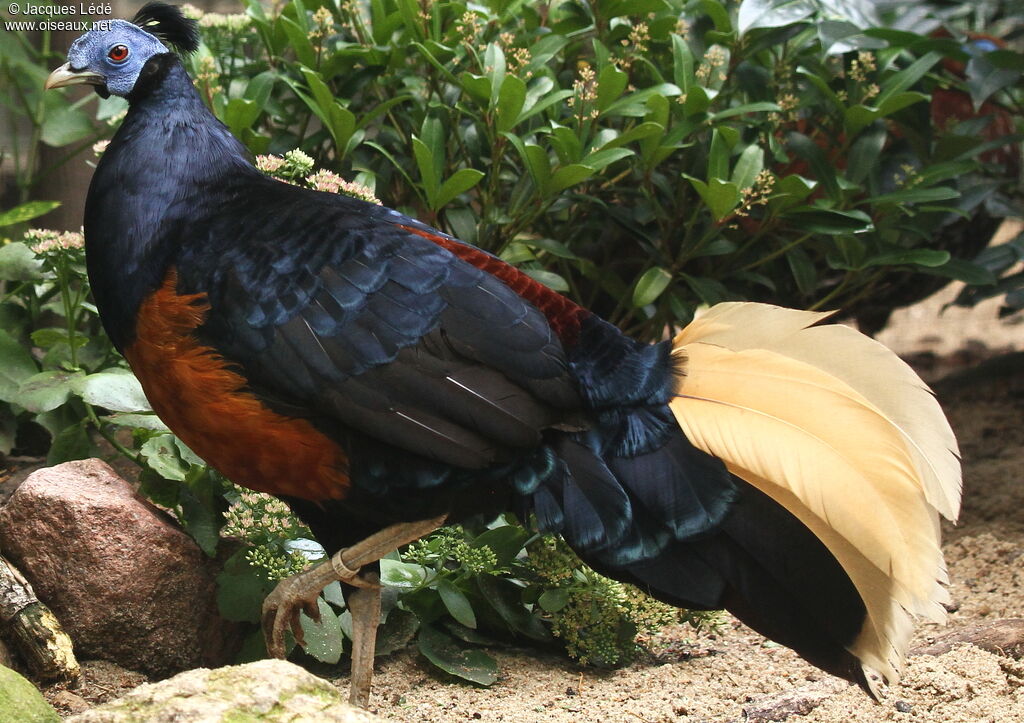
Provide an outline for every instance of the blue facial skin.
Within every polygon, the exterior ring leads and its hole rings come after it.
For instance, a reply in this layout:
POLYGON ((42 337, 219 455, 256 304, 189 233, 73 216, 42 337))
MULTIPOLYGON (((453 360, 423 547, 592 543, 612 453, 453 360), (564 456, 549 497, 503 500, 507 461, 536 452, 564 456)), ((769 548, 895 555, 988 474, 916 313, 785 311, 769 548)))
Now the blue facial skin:
POLYGON ((112 94, 124 97, 130 94, 146 61, 154 55, 171 52, 157 38, 139 27, 127 21, 117 19, 110 21, 110 30, 92 30, 75 40, 68 53, 69 68, 75 72, 90 72, 101 76, 107 91, 112 94), (128 49, 128 56, 118 63, 109 57, 110 50, 118 45, 125 45, 128 49))

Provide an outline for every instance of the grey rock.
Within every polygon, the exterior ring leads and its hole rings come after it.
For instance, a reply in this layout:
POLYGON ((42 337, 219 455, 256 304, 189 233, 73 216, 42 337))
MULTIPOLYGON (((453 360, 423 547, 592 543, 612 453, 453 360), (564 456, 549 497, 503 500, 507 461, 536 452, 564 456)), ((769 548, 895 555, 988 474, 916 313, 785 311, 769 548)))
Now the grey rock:
POLYGON ((102 461, 93 459, 66 463, 31 473, 0 510, 0 547, 28 578, 40 599, 50 607, 74 641, 76 653, 83 658, 101 658, 157 677, 197 667, 221 665, 230 661, 240 642, 239 627, 220 618, 216 603, 216 578, 220 563, 207 557, 170 516, 138 497, 131 486, 102 461))
POLYGON ((268 723, 369 723, 383 719, 347 704, 338 688, 293 664, 279 660, 264 660, 253 663, 217 669, 200 669, 187 672, 158 683, 143 685, 121 698, 68 719, 68 723, 134 723, 141 720, 150 723, 232 723, 242 721, 257 721, 268 723))

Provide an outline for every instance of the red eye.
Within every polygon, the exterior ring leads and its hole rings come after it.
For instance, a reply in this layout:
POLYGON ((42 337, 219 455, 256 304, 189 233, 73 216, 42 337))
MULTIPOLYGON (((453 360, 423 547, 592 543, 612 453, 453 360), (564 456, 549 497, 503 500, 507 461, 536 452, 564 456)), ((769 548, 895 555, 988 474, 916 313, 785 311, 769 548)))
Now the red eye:
POLYGON ((108 58, 115 62, 122 62, 128 58, 129 50, 127 46, 122 44, 119 44, 112 47, 108 52, 108 58))

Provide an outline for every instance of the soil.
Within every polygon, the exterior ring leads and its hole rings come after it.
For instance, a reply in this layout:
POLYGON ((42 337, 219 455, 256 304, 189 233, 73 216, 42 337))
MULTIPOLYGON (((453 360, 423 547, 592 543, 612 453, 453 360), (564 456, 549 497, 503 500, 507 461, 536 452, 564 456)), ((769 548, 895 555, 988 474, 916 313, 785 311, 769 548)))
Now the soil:
MULTIPOLYGON (((443 678, 410 648, 378 662, 370 708, 386 719, 411 722, 472 721, 704 721, 716 723, 784 719, 825 723, 884 721, 1004 722, 1024 721, 1024 662, 962 643, 943 655, 911 655, 901 683, 888 689, 878 704, 858 689, 816 670, 785 648, 769 642, 729 617, 721 632, 698 634, 686 627, 669 628, 647 643, 647 652, 628 668, 606 672, 580 667, 565 658, 524 649, 491 649, 499 664, 502 678, 488 689, 476 688, 443 678)), ((944 525, 944 546, 954 601, 947 626, 919 625, 913 646, 925 646, 940 636, 1004 618, 1024 618, 1024 392, 1024 354, 977 366, 986 359, 1024 348, 1024 315, 998 318, 998 301, 967 312, 937 313, 956 292, 949 289, 940 297, 898 313, 880 339, 907 357, 930 380, 945 378, 935 386, 960 441, 964 465, 964 507, 958 526, 944 525)), ((84 683, 72 692, 50 689, 46 695, 65 715, 118 696, 142 680, 107 663, 86 663, 84 683)), ((335 683, 346 691, 349 681, 342 676, 335 683)))

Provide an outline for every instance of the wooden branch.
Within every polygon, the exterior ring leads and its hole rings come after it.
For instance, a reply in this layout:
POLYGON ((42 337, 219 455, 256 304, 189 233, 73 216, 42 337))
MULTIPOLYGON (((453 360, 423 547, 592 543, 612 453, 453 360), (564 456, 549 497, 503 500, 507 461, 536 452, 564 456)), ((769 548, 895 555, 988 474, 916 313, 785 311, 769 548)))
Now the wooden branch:
POLYGON ((71 639, 63 630, 55 616, 35 595, 29 583, 7 560, 0 556, 0 629, 25 662, 33 675, 40 680, 76 681, 81 670, 74 655, 71 639))
POLYGON ((995 654, 1016 659, 1024 658, 1024 618, 1008 618, 977 625, 951 632, 936 639, 930 644, 916 647, 910 651, 910 655, 942 655, 960 643, 969 643, 979 648, 995 654))
POLYGON ((847 688, 848 684, 838 681, 829 681, 822 684, 794 689, 766 696, 754 701, 743 707, 743 717, 729 723, 767 723, 784 721, 793 716, 802 716, 806 715, 837 693, 847 688))

